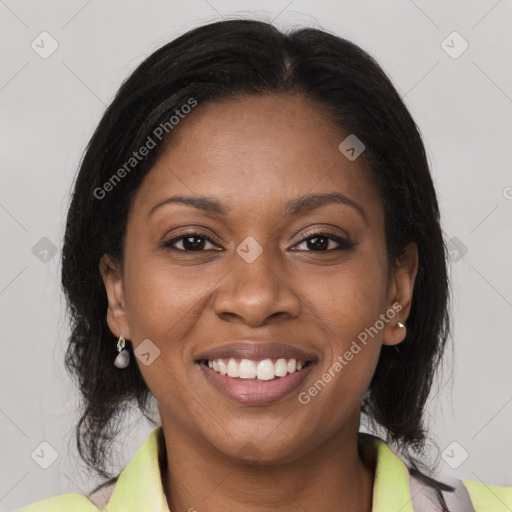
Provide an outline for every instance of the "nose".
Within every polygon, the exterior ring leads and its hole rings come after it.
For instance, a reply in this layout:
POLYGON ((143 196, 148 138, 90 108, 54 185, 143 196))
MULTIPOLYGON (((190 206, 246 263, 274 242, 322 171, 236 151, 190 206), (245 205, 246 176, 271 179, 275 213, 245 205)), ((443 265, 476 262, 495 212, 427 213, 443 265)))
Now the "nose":
POLYGON ((217 292, 214 302, 214 311, 221 318, 227 321, 243 323, 251 327, 255 327, 281 320, 299 317, 301 310, 301 303, 298 297, 290 287, 289 279, 275 262, 270 261, 271 257, 270 251, 264 250, 256 260, 250 263, 247 262, 237 254, 233 256, 235 260, 231 270, 221 282, 222 288, 217 292))

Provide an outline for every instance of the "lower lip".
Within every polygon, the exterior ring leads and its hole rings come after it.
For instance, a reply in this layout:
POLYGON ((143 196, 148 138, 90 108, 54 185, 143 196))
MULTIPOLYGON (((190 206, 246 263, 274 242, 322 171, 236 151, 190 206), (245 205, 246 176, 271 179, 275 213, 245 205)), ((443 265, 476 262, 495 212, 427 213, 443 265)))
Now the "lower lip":
POLYGON ((203 363, 198 364, 206 378, 218 389, 230 398, 240 403, 247 405, 264 405, 279 401, 291 393, 299 387, 312 370, 314 363, 310 363, 298 372, 290 373, 283 377, 277 377, 268 381, 260 381, 249 379, 232 378, 228 376, 216 372, 203 363))

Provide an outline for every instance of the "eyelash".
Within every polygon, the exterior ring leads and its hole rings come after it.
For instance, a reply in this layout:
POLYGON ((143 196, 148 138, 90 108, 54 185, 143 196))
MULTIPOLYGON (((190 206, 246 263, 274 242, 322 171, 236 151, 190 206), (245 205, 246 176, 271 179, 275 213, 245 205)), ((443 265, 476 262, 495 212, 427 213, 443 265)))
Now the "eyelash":
MULTIPOLYGON (((299 245, 312 239, 317 238, 326 238, 334 241, 340 245, 334 249, 330 249, 319 251, 309 250, 305 252, 316 252, 320 253, 331 252, 334 250, 347 250, 353 248, 356 244, 345 238, 343 238, 336 234, 324 231, 316 231, 306 234, 308 235, 295 245, 299 245)), ((173 246, 175 243, 186 238, 202 238, 211 243, 212 244, 217 244, 211 238, 200 232, 194 231, 184 233, 165 241, 162 245, 166 248, 184 253, 205 252, 205 249, 194 251, 195 250, 178 249, 173 246)))

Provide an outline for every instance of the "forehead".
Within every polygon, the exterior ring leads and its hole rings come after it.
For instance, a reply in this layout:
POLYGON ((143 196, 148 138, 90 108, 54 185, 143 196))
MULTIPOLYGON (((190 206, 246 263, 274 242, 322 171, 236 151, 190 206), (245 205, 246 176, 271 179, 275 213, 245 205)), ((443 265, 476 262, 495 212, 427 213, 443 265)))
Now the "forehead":
POLYGON ((253 205, 256 210, 275 206, 305 194, 337 191, 365 205, 365 210, 377 217, 382 214, 376 189, 366 176, 363 157, 350 162, 337 148, 349 134, 333 123, 325 116, 318 105, 300 95, 280 94, 265 94, 200 104, 174 128, 171 139, 137 192, 136 202, 146 210, 173 193, 214 196, 235 211, 237 206, 243 206, 246 213, 253 205))

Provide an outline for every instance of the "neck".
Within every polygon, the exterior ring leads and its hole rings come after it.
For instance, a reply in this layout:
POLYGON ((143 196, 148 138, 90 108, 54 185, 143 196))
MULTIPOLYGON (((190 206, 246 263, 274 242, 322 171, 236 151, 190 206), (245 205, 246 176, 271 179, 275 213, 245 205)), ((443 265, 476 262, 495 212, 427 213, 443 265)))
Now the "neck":
MULTIPOLYGON (((174 441, 163 444, 160 464, 163 486, 170 510, 198 510, 202 512, 214 512, 224 509, 233 509, 246 512, 259 512, 274 511, 277 507, 281 512, 295 511, 299 509, 329 512, 371 512, 375 464, 374 451, 366 444, 365 450, 358 450, 358 434, 356 429, 350 437, 339 433, 322 445, 315 448, 300 458, 285 464, 246 464, 225 456, 163 422, 163 432, 165 439, 174 441)), ((365 441, 361 436, 359 443, 365 441)))

